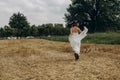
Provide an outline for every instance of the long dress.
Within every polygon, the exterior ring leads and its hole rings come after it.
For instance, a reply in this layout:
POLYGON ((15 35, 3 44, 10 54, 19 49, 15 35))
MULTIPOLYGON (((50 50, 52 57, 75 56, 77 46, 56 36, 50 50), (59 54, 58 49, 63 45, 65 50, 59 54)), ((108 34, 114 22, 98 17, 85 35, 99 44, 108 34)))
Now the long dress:
POLYGON ((79 55, 80 55, 80 51, 81 41, 87 34, 88 30, 85 26, 84 29, 80 34, 78 33, 73 33, 73 34, 69 36, 69 41, 72 48, 74 52, 78 54, 79 55))

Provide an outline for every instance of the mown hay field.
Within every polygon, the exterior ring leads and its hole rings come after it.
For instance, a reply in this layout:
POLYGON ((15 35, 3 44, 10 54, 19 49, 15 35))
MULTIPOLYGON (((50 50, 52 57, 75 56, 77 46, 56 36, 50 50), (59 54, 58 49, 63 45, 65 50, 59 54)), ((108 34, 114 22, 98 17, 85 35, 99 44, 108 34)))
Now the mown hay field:
POLYGON ((80 59, 77 61, 74 60, 73 52, 68 42, 58 42, 41 39, 19 39, 17 40, 0 40, 0 80, 120 80, 120 45, 114 45, 94 44, 82 44, 81 46, 81 50, 80 59))

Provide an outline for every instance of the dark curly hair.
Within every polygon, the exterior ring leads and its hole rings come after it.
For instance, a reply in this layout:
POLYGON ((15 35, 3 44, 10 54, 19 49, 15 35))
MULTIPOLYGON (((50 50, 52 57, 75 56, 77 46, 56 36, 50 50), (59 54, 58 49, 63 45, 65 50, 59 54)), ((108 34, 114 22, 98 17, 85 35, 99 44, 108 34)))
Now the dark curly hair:
POLYGON ((74 22, 73 20, 72 27, 75 26, 80 26, 78 25, 79 23, 76 19, 74 22))

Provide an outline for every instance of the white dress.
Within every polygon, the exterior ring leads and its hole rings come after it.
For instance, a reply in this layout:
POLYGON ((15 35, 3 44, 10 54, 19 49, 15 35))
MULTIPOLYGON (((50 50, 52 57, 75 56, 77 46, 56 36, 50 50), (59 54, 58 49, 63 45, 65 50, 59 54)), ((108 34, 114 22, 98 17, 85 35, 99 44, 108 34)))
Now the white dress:
POLYGON ((78 54, 79 55, 80 55, 80 51, 81 41, 87 34, 85 34, 89 31, 88 30, 85 26, 84 29, 80 34, 76 33, 73 33, 73 34, 69 36, 69 41, 72 48, 74 52, 78 54))

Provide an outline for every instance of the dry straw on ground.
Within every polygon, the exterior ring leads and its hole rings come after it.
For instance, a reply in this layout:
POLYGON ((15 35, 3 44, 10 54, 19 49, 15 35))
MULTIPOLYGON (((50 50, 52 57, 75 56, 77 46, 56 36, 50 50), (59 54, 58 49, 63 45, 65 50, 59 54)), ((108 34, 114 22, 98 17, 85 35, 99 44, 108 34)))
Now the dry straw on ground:
POLYGON ((69 43, 61 42, 57 42, 39 39, 23 39, 19 40, 1 40, 0 43, 0 80, 120 80, 120 45, 112 45, 92 44, 82 44, 81 49, 81 53, 80 58, 78 61, 74 61, 73 51, 72 50, 69 43))

